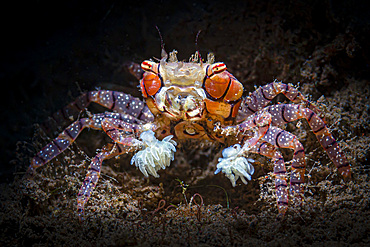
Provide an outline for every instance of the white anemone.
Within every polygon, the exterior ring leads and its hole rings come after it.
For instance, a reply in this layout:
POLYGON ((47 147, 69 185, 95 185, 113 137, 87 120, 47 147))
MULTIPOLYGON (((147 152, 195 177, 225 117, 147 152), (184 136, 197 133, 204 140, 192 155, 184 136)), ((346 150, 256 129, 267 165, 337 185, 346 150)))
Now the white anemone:
POLYGON ((218 159, 219 163, 217 164, 217 168, 215 174, 219 173, 220 171, 224 172, 226 177, 230 179, 232 186, 236 187, 236 181, 240 178, 244 184, 248 184, 246 179, 251 180, 251 176, 254 172, 254 168, 251 163, 255 160, 247 158, 240 156, 244 153, 239 144, 236 144, 223 150, 222 154, 223 158, 218 159))
POLYGON ((140 136, 141 141, 142 140, 144 145, 144 149, 138 152, 132 157, 131 161, 131 165, 135 163, 135 164, 146 177, 148 177, 148 173, 156 177, 160 177, 157 173, 158 170, 166 168, 174 158, 174 154, 176 150, 175 146, 178 144, 172 139, 171 141, 172 135, 166 137, 161 141, 156 138, 155 133, 151 130, 143 132, 140 136))

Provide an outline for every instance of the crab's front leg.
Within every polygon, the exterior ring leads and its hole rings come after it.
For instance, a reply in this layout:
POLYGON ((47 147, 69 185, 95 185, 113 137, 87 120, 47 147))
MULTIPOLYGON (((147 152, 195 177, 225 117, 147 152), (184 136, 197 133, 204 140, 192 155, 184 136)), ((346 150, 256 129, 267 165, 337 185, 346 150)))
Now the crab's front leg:
POLYGON ((252 137, 245 141, 242 147, 238 144, 236 144, 223 150, 222 154, 224 158, 219 158, 219 162, 216 169, 215 174, 219 173, 221 171, 229 178, 233 186, 236 186, 236 181, 241 177, 242 182, 246 184, 247 183, 246 179, 251 180, 251 175, 253 174, 254 170, 253 166, 251 165, 252 159, 248 159, 244 157, 248 151, 252 149, 266 133, 271 123, 271 116, 272 115, 265 111, 258 115, 254 115, 245 121, 240 124, 235 126, 231 126, 221 127, 221 134, 227 134, 225 135, 235 134, 252 130, 253 134, 252 137))
POLYGON ((275 164, 274 172, 275 178, 275 185, 279 215, 284 215, 287 209, 289 195, 286 176, 286 170, 283 157, 273 144, 270 143, 273 137, 267 135, 271 128, 271 114, 266 111, 250 116, 247 121, 235 126, 229 126, 221 128, 221 131, 227 134, 233 134, 237 135, 242 131, 254 130, 254 134, 248 139, 244 143, 242 147, 238 144, 236 144, 223 150, 223 158, 220 158, 215 174, 221 171, 229 178, 233 186, 236 186, 236 182, 240 176, 243 183, 247 183, 246 179, 251 180, 251 176, 254 172, 254 169, 251 163, 255 162, 251 159, 244 158, 249 153, 253 153, 260 154, 267 157, 272 158, 275 164))
POLYGON ((171 140, 172 136, 167 136, 161 141, 157 140, 151 128, 155 128, 155 125, 151 124, 140 125, 126 122, 118 119, 109 118, 102 120, 101 124, 102 128, 115 143, 106 145, 102 151, 97 154, 91 161, 86 177, 79 191, 77 201, 78 205, 77 206, 80 218, 82 218, 85 204, 89 199, 93 190, 96 187, 100 174, 102 162, 105 160, 121 154, 131 152, 140 149, 133 157, 130 164, 136 163, 136 165, 145 176, 148 176, 148 173, 156 177, 160 177, 156 172, 161 168, 165 169, 165 167, 170 165, 170 161, 173 160, 174 153, 176 150, 176 142, 171 140), (141 137, 136 138, 137 134, 141 137))
POLYGON ((174 158, 174 154, 176 151, 176 147, 177 143, 172 139, 173 135, 166 136, 163 140, 159 140, 155 137, 155 133, 151 130, 156 128, 156 125, 150 123, 143 126, 127 123, 116 119, 111 121, 103 121, 102 126, 105 132, 117 143, 125 145, 136 145, 142 149, 135 154, 131 160, 131 164, 135 164, 147 178, 149 174, 159 178, 157 171, 166 168, 174 158), (136 139, 133 134, 128 134, 129 133, 138 132, 140 136, 140 140, 136 139))
MULTIPOLYGON (((98 153, 92 160, 90 164, 84 181, 79 191, 77 199, 77 209, 81 220, 83 216, 85 204, 89 199, 92 192, 95 188, 99 179, 101 170, 101 166, 104 160, 125 153, 131 152, 138 149, 142 149, 141 151, 137 152, 131 160, 131 164, 136 163, 136 164, 144 175, 148 177, 148 173, 156 177, 160 177, 156 172, 161 168, 165 169, 165 167, 170 165, 170 161, 173 160, 173 155, 176 150, 175 146, 177 142, 171 140, 172 136, 169 136, 160 141, 156 139, 152 130, 148 130, 141 133, 140 137, 141 141, 131 136, 118 135, 114 135, 116 143, 106 145, 101 152, 98 153)), ((112 119, 108 119, 103 122, 104 126, 111 126, 110 132, 120 132, 124 129, 113 127, 116 122, 112 119)))
POLYGON ((108 159, 130 151, 130 148, 133 148, 134 145, 130 147, 131 146, 126 146, 122 144, 109 144, 104 147, 102 151, 97 154, 92 160, 89 166, 86 176, 80 189, 77 198, 77 207, 80 219, 81 221, 84 213, 84 208, 86 203, 89 199, 92 193, 96 186, 100 176, 102 162, 106 159, 108 159))

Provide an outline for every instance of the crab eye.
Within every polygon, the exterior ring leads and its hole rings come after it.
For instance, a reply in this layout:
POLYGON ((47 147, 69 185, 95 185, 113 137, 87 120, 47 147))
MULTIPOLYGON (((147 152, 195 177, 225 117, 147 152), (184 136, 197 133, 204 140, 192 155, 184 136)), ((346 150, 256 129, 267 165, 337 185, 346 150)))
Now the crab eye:
POLYGON ((141 68, 145 71, 149 72, 153 72, 157 74, 158 72, 158 63, 153 62, 153 61, 146 60, 141 63, 141 68))
POLYGON ((220 73, 226 70, 226 65, 224 63, 220 62, 216 63, 215 63, 210 66, 211 69, 214 74, 220 73))

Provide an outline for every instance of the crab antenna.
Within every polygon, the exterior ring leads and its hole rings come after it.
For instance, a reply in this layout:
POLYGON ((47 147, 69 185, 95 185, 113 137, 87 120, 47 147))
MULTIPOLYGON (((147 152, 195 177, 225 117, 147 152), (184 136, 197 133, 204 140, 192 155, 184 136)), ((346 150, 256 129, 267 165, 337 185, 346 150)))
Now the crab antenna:
POLYGON ((201 64, 203 63, 200 52, 199 53, 198 40, 199 34, 200 34, 202 30, 199 30, 197 33, 195 41, 196 50, 196 54, 197 53, 201 64))
POLYGON ((164 48, 164 45, 166 44, 164 44, 162 36, 160 31, 158 27, 159 26, 155 26, 155 27, 157 30, 160 38, 161 44, 161 56, 162 60, 164 57, 165 59, 166 60, 168 56, 164 48))

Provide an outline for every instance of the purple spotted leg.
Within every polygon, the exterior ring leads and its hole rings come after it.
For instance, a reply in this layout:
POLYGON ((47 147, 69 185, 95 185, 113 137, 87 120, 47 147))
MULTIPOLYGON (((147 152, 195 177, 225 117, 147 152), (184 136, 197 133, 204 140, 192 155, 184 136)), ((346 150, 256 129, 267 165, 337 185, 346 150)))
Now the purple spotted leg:
MULTIPOLYGON (((302 105, 286 104, 277 105, 269 106, 267 110, 271 114, 272 118, 272 125, 279 125, 294 121, 298 119, 305 118, 308 122, 310 127, 320 143, 342 176, 347 179, 351 177, 350 165, 343 152, 322 119, 313 111, 311 109, 305 108, 302 105)), ((303 147, 301 152, 299 147, 293 147, 296 148, 295 152, 298 151, 303 154, 296 157, 300 157, 304 154, 303 147)), ((279 141, 285 141, 282 137, 278 136, 280 138, 279 141)))
POLYGON ((69 123, 93 102, 103 106, 104 107, 118 113, 124 113, 143 121, 153 121, 154 117, 153 115, 143 101, 128 94, 123 93, 118 91, 102 90, 93 91, 87 92, 83 94, 76 98, 76 100, 69 104, 67 106, 53 114, 49 120, 44 125, 47 131, 50 128, 51 122, 55 122, 59 126, 63 126, 69 123))
POLYGON ((136 124, 129 121, 125 121, 115 118, 104 118, 101 122, 101 127, 106 133, 115 143, 107 145, 103 150, 94 157, 88 169, 87 175, 79 192, 77 201, 78 205, 78 211, 81 219, 83 215, 84 209, 85 204, 89 199, 98 181, 100 174, 102 162, 105 160, 123 153, 131 152, 140 147, 143 143, 136 138, 137 134, 143 131, 142 125, 136 124))
POLYGON ((315 106, 311 104, 309 100, 304 97, 301 92, 291 85, 276 81, 268 84, 260 87, 243 100, 240 108, 238 117, 238 121, 242 120, 264 108, 280 93, 284 95, 291 101, 294 103, 303 103, 307 107, 317 113, 319 112, 315 106))
POLYGON ((289 148, 294 150, 291 173, 290 184, 290 193, 297 198, 301 197, 302 190, 302 186, 304 182, 304 177, 306 165, 304 149, 303 146, 296 137, 296 136, 286 131, 274 126, 270 126, 264 137, 261 139, 277 148, 289 148))
POLYGON ((77 207, 80 219, 81 220, 83 219, 84 209, 86 203, 89 199, 93 190, 94 190, 96 186, 100 176, 102 162, 106 159, 108 159, 121 154, 131 151, 129 146, 125 146, 121 144, 113 143, 115 144, 109 144, 104 147, 102 151, 97 154, 92 160, 89 166, 84 182, 79 191, 77 199, 77 207))
POLYGON ((123 93, 122 92, 105 90, 98 90, 85 93, 80 96, 74 101, 61 110, 55 113, 52 117, 54 121, 61 125, 72 120, 74 115, 81 112, 92 102, 94 102, 114 111, 97 114, 90 118, 81 118, 70 125, 55 138, 52 142, 48 144, 32 159, 31 164, 28 170, 28 174, 32 174, 34 169, 47 163, 67 148, 77 137, 81 131, 85 128, 101 129, 101 121, 105 118, 116 118, 131 123, 141 123, 144 121, 151 121, 155 118, 146 105, 139 99, 123 93))
POLYGON ((271 158, 274 163, 275 188, 277 205, 279 213, 279 215, 285 215, 288 207, 288 199, 289 195, 287 183, 286 170, 283 157, 279 151, 275 147, 269 143, 264 141, 259 141, 250 151, 250 152, 262 155, 266 157, 271 158))
POLYGON ((65 150, 73 143, 84 128, 90 128, 100 130, 103 128, 101 126, 103 119, 117 119, 120 121, 128 123, 139 123, 140 121, 133 117, 123 113, 119 113, 107 112, 105 113, 96 114, 89 118, 82 118, 76 121, 69 126, 63 131, 54 139, 37 153, 35 157, 31 161, 31 163, 28 170, 28 174, 32 174, 35 169, 47 163, 65 150))
POLYGON ((141 145, 141 142, 137 140, 137 137, 140 133, 149 129, 153 129, 155 128, 155 124, 153 124, 149 123, 145 125, 141 125, 124 121, 117 119, 108 119, 108 118, 103 120, 101 124, 103 129, 106 133, 114 142, 125 145, 131 146, 135 144, 140 145, 141 145))
MULTIPOLYGON (((288 104, 281 104, 268 107, 267 110, 271 115, 271 125, 261 140, 266 142, 277 148, 288 148, 294 151, 291 169, 290 188, 290 192, 299 203, 302 196, 302 186, 304 182, 304 177, 306 165, 304 148, 295 135, 272 125, 279 125, 294 121, 298 119, 305 118, 308 122, 313 132, 316 136, 328 155, 336 166, 340 174, 345 178, 349 178, 351 174, 350 170, 350 166, 339 146, 329 131, 322 119, 317 116, 313 111, 300 105, 288 104)), ((276 167, 284 167, 276 164, 283 159, 275 152, 276 167)), ((274 170, 275 173, 280 171, 284 173, 285 168, 283 169, 274 170)), ((258 152, 264 155, 261 150, 261 146, 258 152)))

